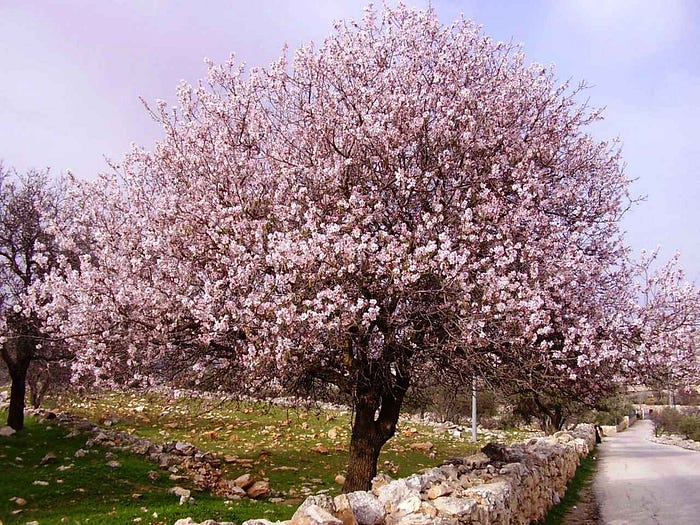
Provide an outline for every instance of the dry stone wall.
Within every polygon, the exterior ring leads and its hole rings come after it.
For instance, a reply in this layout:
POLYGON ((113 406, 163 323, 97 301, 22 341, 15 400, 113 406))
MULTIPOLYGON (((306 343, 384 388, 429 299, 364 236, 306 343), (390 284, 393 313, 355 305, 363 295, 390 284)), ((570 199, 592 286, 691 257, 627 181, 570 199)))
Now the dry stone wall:
MULTIPOLYGON (((404 479, 392 480, 384 475, 375 477, 371 491, 337 495, 334 499, 327 495, 310 496, 297 510, 290 520, 275 523, 264 519, 248 520, 241 525, 456 525, 528 525, 543 518, 551 506, 559 502, 580 462, 595 445, 595 427, 584 423, 571 431, 562 431, 548 437, 538 437, 507 447, 497 443, 490 443, 477 454, 463 458, 453 458, 442 465, 404 479)), ((168 472, 174 482, 187 476, 202 488, 233 498, 248 497, 263 497, 269 493, 269 487, 257 487, 255 495, 249 492, 256 484, 247 479, 225 480, 221 475, 221 460, 184 442, 174 442, 159 446, 126 433, 102 428, 84 419, 70 415, 38 410, 33 411, 37 416, 71 426, 77 431, 86 431, 93 435, 86 442, 87 448, 96 444, 142 454, 168 472)), ((176 521, 175 525, 197 525, 190 517, 176 521)), ((205 525, 223 525, 213 520, 207 520, 205 525)))
MULTIPOLYGON (((166 475, 170 481, 177 482, 189 480, 199 489, 204 490, 232 499, 250 498, 257 499, 272 495, 267 481, 254 479, 251 475, 245 475, 233 480, 226 479, 222 474, 222 465, 225 461, 211 453, 200 449, 189 443, 181 441, 172 441, 161 445, 128 433, 98 426, 86 419, 67 413, 56 413, 43 409, 27 409, 28 413, 48 422, 52 421, 72 428, 74 433, 84 432, 89 435, 84 447, 88 449, 98 446, 139 454, 159 468, 148 473, 151 479, 157 479, 162 475, 166 475)), ((182 503, 189 498, 189 491, 176 486, 172 489, 188 493, 186 497, 179 493, 182 503)), ((76 454, 84 455, 85 451, 81 448, 76 454)))
MULTIPOLYGON (((248 520, 241 525, 455 525, 461 524, 482 525, 528 525, 543 518, 550 507, 560 501, 580 462, 595 446, 595 428, 591 425, 578 425, 575 430, 559 432, 552 436, 536 438, 509 447, 493 443, 486 446, 478 454, 463 458, 455 458, 442 465, 404 479, 392 480, 383 475, 376 477, 371 492, 355 492, 332 497, 327 495, 311 496, 300 506, 290 520, 274 522, 263 519, 248 520)), ((177 521, 175 525, 195 524, 188 518, 177 521)), ((216 522, 208 521, 206 525, 216 525, 216 522)))

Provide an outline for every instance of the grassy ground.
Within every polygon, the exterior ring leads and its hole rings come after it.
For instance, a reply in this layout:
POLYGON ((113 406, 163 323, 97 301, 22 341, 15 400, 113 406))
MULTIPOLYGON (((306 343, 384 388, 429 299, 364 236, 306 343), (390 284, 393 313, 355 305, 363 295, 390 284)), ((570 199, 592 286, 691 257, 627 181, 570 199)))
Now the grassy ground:
MULTIPOLYGON (((297 497, 322 491, 338 493, 341 487, 333 480, 346 469, 350 425, 349 414, 341 412, 284 408, 263 403, 248 403, 190 398, 174 400, 153 394, 110 393, 78 400, 67 398, 56 401, 61 407, 100 423, 160 442, 181 440, 228 458, 226 477, 233 478, 248 472, 259 478, 269 478, 272 490, 283 497, 297 497)), ((405 476, 436 463, 449 456, 469 454, 479 447, 444 432, 435 433, 431 427, 403 423, 395 437, 385 446, 379 461, 380 470, 394 477, 405 476), (410 447, 429 441, 433 445, 432 451, 415 450, 410 447)))
MULTIPOLYGON (((147 473, 159 469, 139 456, 115 453, 119 468, 108 467, 110 451, 96 448, 83 457, 75 457, 75 451, 85 447, 86 435, 67 437, 69 429, 40 424, 29 417, 25 431, 0 440, 0 516, 5 525, 36 520, 42 525, 55 523, 144 524, 171 524, 178 518, 189 516, 199 520, 210 518, 240 522, 252 517, 287 519, 306 495, 320 493, 338 494, 341 486, 334 479, 345 470, 349 437, 349 414, 341 412, 281 408, 266 404, 186 398, 175 400, 154 394, 104 393, 48 400, 47 407, 72 412, 109 427, 126 431, 159 442, 178 440, 186 441, 226 459, 226 476, 232 479, 244 473, 269 481, 273 495, 284 501, 276 504, 269 501, 231 501, 192 491, 195 502, 180 506, 178 497, 168 491, 175 485, 164 472, 154 482, 147 473), (40 466, 41 459, 50 451, 57 458, 51 462, 40 466)), ((439 463, 447 457, 470 454, 482 446, 423 425, 402 423, 396 436, 385 446, 379 461, 379 469, 392 477, 402 477, 439 463), (432 449, 426 451, 417 445, 432 443, 432 449)), ((512 433, 511 440, 523 437, 512 433)), ((7 416, 0 412, 0 422, 7 416)))
POLYGON ((32 418, 28 418, 26 428, 13 436, 0 438, 0 520, 7 525, 36 521, 42 525, 65 523, 72 524, 89 524, 121 525, 128 523, 171 524, 179 518, 189 516, 201 520, 209 518, 233 520, 239 522, 252 517, 285 516, 292 508, 263 502, 242 501, 235 504, 203 493, 193 492, 194 502, 179 506, 179 497, 169 492, 175 484, 162 474, 154 481, 149 476, 149 472, 154 470, 154 465, 137 456, 98 448, 84 449, 87 435, 68 436, 68 430, 62 427, 40 424, 32 418), (85 457, 76 457, 75 452, 81 449, 87 450, 85 457), (42 460, 49 453, 56 457, 42 465, 42 460), (108 466, 109 461, 118 461, 119 467, 108 466))

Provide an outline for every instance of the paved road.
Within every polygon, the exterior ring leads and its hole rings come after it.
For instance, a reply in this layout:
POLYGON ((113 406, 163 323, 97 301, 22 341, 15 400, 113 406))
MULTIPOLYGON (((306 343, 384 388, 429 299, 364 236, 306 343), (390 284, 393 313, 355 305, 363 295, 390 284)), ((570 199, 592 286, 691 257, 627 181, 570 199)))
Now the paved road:
POLYGON ((691 451, 672 446, 653 443, 648 438, 654 433, 651 421, 639 421, 628 430, 605 439, 603 444, 598 449, 599 456, 598 471, 593 487, 600 507, 602 523, 606 525, 700 525, 700 452, 691 451))

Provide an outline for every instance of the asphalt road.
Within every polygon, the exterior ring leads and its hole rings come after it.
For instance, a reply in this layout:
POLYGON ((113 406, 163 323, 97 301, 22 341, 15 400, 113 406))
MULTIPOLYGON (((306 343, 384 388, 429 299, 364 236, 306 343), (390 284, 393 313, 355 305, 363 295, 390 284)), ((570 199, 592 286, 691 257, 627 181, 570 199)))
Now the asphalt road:
POLYGON ((653 432, 653 424, 647 420, 639 421, 626 431, 606 438, 598 450, 599 457, 598 470, 593 487, 600 508, 601 520, 604 525, 696 525, 700 524, 700 452, 691 451, 672 446, 654 443, 648 440, 653 432))

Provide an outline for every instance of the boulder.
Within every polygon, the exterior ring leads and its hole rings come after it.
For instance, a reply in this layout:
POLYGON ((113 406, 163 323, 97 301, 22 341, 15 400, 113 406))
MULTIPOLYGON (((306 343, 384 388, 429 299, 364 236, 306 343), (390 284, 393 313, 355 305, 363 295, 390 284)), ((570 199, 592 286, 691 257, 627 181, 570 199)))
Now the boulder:
POLYGON ((0 427, 0 436, 3 437, 8 437, 16 433, 16 432, 12 427, 8 426, 2 426, 4 427, 0 427))
POLYGON ((256 499, 262 498, 266 496, 270 493, 270 489, 268 481, 257 481, 250 486, 246 491, 249 498, 256 499))
POLYGON ((232 481, 232 484, 245 490, 252 486, 254 482, 253 476, 249 473, 245 473, 232 481))
POLYGON ((381 486, 377 489, 376 494, 379 500, 388 512, 394 512, 401 503, 415 496, 420 500, 420 496, 419 491, 410 488, 407 484, 406 480, 401 479, 392 481, 386 485, 381 486))
POLYGON ((336 509, 334 501, 331 496, 324 494, 313 495, 306 498, 298 508, 292 518, 294 521, 294 517, 303 512, 307 507, 316 506, 321 508, 331 514, 334 514, 336 509))
POLYGON ((343 521, 338 518, 326 510, 317 505, 310 505, 296 511, 291 520, 290 525, 343 525, 343 521))
POLYGON ((384 523, 385 513, 384 505, 371 493, 362 491, 347 493, 335 497, 334 502, 337 516, 340 517, 345 525, 378 525, 384 523))

